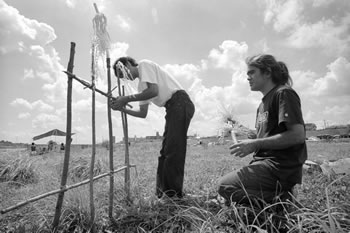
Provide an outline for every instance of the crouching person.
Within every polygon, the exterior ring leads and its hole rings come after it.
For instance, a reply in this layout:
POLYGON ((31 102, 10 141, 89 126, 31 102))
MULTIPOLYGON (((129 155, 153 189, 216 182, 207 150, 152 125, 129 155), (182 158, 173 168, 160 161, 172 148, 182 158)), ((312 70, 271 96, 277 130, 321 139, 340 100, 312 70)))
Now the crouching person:
POLYGON ((301 108, 300 99, 296 92, 291 88, 292 81, 287 68, 283 62, 278 62, 273 56, 265 54, 251 57, 246 59, 248 80, 251 91, 260 91, 263 95, 262 100, 257 110, 256 122, 257 138, 244 140, 235 144, 230 147, 230 152, 233 156, 242 158, 253 152, 253 159, 250 164, 236 171, 230 173, 220 178, 218 191, 221 196, 225 198, 227 204, 233 202, 249 205, 257 200, 261 200, 266 203, 273 203, 281 194, 283 199, 292 189, 297 183, 301 183, 302 179, 302 166, 307 157, 307 152, 305 140, 305 128, 301 108))

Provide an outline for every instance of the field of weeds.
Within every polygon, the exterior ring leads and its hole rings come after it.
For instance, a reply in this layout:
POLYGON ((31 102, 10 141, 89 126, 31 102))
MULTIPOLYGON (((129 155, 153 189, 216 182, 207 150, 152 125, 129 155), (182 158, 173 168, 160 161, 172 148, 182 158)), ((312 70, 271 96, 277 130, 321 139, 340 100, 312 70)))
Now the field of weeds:
MULTIPOLYGON (((124 191, 124 172, 115 173, 114 205, 113 209, 114 221, 110 221, 108 214, 109 184, 108 176, 94 182, 95 226, 95 232, 338 232, 350 232, 350 177, 342 175, 325 176, 320 170, 305 171, 303 184, 295 189, 298 194, 295 202, 282 202, 258 207, 248 207, 233 204, 227 208, 212 200, 216 195, 216 184, 219 177, 248 163, 252 157, 241 159, 231 157, 228 152, 228 145, 217 145, 209 147, 197 146, 188 146, 184 191, 188 196, 179 202, 159 203, 154 194, 157 162, 161 141, 134 143, 130 146, 130 162, 137 167, 131 169, 131 195, 129 200, 124 191)), ((0 211, 33 197, 59 188, 64 153, 52 152, 31 157, 28 150, 2 150, 0 154, 0 211)), ((0 232, 50 232, 57 199, 57 195, 53 195, 0 215, 0 232)), ((66 192, 58 232, 90 232, 89 184, 66 192)), ((350 142, 308 142, 309 159, 318 162, 348 158, 350 154, 350 142)), ((72 148, 69 169, 68 185, 84 180, 88 178, 91 148, 72 148)), ((98 146, 94 174, 96 175, 109 171, 108 150, 98 146)), ((116 147, 114 154, 115 169, 124 165, 124 147, 116 147)))

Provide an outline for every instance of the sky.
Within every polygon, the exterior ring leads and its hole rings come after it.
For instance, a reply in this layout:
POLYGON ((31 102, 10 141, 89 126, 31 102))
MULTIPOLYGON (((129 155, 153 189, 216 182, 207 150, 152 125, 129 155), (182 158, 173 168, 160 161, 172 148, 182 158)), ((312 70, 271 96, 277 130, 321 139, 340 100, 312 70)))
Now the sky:
MULTIPOLYGON (((76 43, 74 67, 74 74, 91 82, 91 44, 93 36, 92 18, 96 15, 93 2, 107 18, 107 30, 111 39, 110 57, 112 62, 121 56, 129 55, 137 60, 146 59, 156 62, 174 76, 189 94, 195 105, 196 111, 187 134, 203 137, 216 135, 223 124, 222 117, 227 111, 244 126, 254 129, 256 110, 262 98, 261 92, 251 92, 247 80, 245 59, 250 56, 263 53, 271 54, 287 64, 294 83, 293 87, 300 96, 304 121, 316 124, 318 129, 337 124, 350 124, 350 1, 346 0, 219 0, 136 0, 132 1, 110 0, 34 0, 30 1, 16 0, 0 0, 0 140, 31 143, 34 136, 55 129, 66 130, 67 88, 67 77, 62 71, 67 69, 71 41, 76 43)), ((83 144, 92 142, 92 102, 91 91, 74 81, 72 95, 72 121, 73 143, 83 144)), ((128 131, 130 137, 143 137, 163 133, 165 109, 151 105, 146 119, 128 117, 128 131)), ((108 127, 106 98, 96 93, 96 142, 108 141, 108 127)), ((117 141, 122 139, 123 133, 120 112, 112 111, 113 132, 117 141)), ((104 57, 99 58, 100 75, 97 80, 97 88, 107 90, 106 65, 104 57)), ((116 87, 116 79, 112 74, 112 86, 116 87)), ((55 141, 64 142, 64 138, 54 137, 55 141)), ((37 143, 45 143, 51 138, 47 138, 37 143)))

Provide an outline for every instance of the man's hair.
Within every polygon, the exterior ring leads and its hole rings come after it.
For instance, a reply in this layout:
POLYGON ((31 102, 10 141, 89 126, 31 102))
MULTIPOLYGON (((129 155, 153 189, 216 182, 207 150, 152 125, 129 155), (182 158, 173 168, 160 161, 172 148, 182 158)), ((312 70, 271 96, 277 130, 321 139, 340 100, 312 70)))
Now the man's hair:
POLYGON ((292 86, 293 83, 291 78, 289 74, 289 71, 285 63, 281 61, 277 61, 274 57, 274 56, 267 54, 259 54, 261 55, 257 55, 250 57, 249 56, 246 60, 246 65, 257 67, 261 72, 266 73, 271 73, 272 81, 274 83, 280 85, 287 85, 292 86))
POLYGON ((121 57, 116 60, 113 65, 113 68, 115 76, 117 77, 117 66, 118 62, 121 62, 125 67, 128 62, 133 66, 138 66, 138 64, 134 58, 127 56, 125 57, 121 57))

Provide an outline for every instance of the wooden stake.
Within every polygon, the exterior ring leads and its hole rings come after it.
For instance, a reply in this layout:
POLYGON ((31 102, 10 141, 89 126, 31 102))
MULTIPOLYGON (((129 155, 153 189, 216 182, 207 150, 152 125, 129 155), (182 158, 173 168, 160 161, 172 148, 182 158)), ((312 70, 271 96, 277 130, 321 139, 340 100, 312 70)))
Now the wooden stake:
MULTIPOLYGON (((123 126, 124 134, 125 152, 125 166, 127 166, 126 170, 125 171, 125 180, 124 184, 125 186, 125 191, 127 195, 127 199, 130 200, 130 179, 129 154, 129 148, 128 133, 128 129, 127 114, 124 112, 122 112, 123 126)), ((123 96, 125 95, 124 85, 122 88, 123 96)))
MULTIPOLYGON (((86 87, 92 90, 93 85, 81 78, 76 76, 75 74, 74 74, 66 71, 62 71, 71 77, 72 78, 79 82, 86 87)), ((114 97, 110 94, 108 94, 102 91, 95 87, 94 86, 95 91, 100 94, 108 98, 112 98, 114 97)), ((132 108, 132 105, 128 104, 126 105, 130 108, 132 108)))
MULTIPOLYGON (((64 161, 60 187, 61 187, 61 189, 66 186, 67 179, 68 175, 69 162, 70 154, 70 147, 72 138, 71 137, 72 110, 72 78, 68 77, 67 94, 67 101, 66 134, 66 144, 64 161)), ((64 192, 60 192, 58 196, 57 201, 54 218, 52 225, 53 230, 56 231, 57 227, 59 223, 64 196, 64 192)), ((73 71, 74 66, 75 44, 74 42, 71 42, 70 55, 67 70, 72 73, 73 71)))
MULTIPOLYGON (((0 211, 1 214, 4 214, 18 208, 30 203, 31 203, 49 196, 54 195, 58 193, 63 193, 71 189, 76 188, 83 185, 87 184, 92 181, 89 179, 83 181, 70 186, 66 186, 61 188, 61 189, 51 191, 34 197, 22 202, 16 204, 0 211)), ((119 168, 116 170, 111 171, 113 172, 104 173, 94 177, 93 179, 94 181, 109 175, 109 176, 113 176, 113 174, 121 171, 127 168, 128 167, 124 166, 119 168)), ((130 165, 131 167, 135 167, 136 170, 136 165, 130 165)))
MULTIPOLYGON (((110 171, 114 170, 113 153, 113 134, 111 110, 111 98, 107 98, 107 110, 108 118, 109 138, 109 159, 110 171)), ((114 193, 114 176, 110 176, 110 180, 109 199, 109 217, 112 222, 114 221, 113 214, 113 205, 114 199, 113 201, 114 193)), ((107 66, 107 72, 108 94, 111 94, 111 81, 110 64, 110 60, 108 50, 107 52, 107 56, 106 60, 107 66)))
POLYGON ((96 135, 95 114, 95 66, 95 62, 94 58, 95 54, 95 45, 96 44, 92 43, 92 49, 91 53, 92 57, 91 65, 92 79, 91 84, 92 82, 92 153, 90 167, 90 172, 89 176, 90 180, 89 188, 90 194, 90 220, 91 232, 95 232, 95 223, 94 225, 95 217, 94 194, 94 186, 93 182, 94 170, 95 161, 96 147, 96 135))

